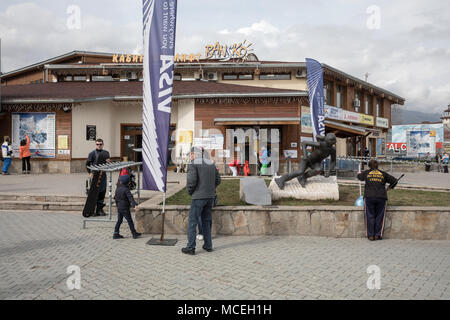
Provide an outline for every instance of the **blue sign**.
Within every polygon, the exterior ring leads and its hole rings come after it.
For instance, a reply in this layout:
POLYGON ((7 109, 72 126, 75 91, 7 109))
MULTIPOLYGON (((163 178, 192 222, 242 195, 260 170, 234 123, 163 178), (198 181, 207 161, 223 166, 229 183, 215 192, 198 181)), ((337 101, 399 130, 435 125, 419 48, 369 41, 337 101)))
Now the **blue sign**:
POLYGON ((307 81, 309 93, 309 97, 313 130, 314 141, 317 135, 325 136, 325 126, 324 119, 325 121, 324 104, 323 75, 322 65, 317 61, 312 59, 306 58, 307 76, 307 81))
POLYGON ((144 39, 143 54, 144 58, 143 67, 143 76, 144 80, 143 87, 143 189, 166 192, 169 135, 172 100, 176 23, 177 0, 143 0, 143 31, 144 39))

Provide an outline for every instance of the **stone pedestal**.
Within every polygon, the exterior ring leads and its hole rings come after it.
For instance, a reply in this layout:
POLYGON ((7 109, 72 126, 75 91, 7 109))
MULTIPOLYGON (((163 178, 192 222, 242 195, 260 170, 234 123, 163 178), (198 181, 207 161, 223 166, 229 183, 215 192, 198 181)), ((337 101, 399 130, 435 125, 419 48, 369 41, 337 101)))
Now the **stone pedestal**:
POLYGON ((316 176, 308 179, 305 188, 302 187, 296 178, 285 183, 284 190, 280 190, 274 179, 271 182, 269 188, 272 196, 272 200, 277 200, 283 198, 290 198, 308 200, 339 200, 339 190, 336 176, 332 176, 328 178, 321 176, 316 176))

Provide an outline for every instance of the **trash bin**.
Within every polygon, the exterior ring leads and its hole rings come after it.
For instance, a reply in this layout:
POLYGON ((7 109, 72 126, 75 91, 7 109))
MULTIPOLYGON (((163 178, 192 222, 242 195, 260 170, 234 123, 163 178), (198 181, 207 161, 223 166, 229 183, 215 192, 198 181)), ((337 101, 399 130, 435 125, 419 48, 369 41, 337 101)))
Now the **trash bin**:
POLYGON ((444 165, 443 167, 444 169, 444 173, 448 173, 448 165, 444 165))
POLYGON ((431 164, 425 164, 425 171, 429 172, 431 167, 431 164))

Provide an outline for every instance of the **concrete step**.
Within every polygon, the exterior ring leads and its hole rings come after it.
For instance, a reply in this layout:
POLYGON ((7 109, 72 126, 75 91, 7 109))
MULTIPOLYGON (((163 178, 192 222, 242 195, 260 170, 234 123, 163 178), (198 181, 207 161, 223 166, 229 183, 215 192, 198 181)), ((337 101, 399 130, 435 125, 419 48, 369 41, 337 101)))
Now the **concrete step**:
MULTIPOLYGON (((69 202, 80 202, 84 203, 86 200, 86 196, 54 195, 26 195, 4 194, 0 194, 0 201, 22 201, 45 202, 51 202, 56 203, 60 202, 64 203, 69 202)), ((141 203, 149 199, 149 197, 141 197, 141 203)), ((109 201, 109 197, 107 195, 105 200, 106 204, 109 201)), ((138 196, 134 195, 136 201, 138 196)))
POLYGON ((84 207, 84 202, 62 202, 34 201, 12 200, 0 200, 0 209, 5 210, 24 210, 47 211, 82 211, 84 207))

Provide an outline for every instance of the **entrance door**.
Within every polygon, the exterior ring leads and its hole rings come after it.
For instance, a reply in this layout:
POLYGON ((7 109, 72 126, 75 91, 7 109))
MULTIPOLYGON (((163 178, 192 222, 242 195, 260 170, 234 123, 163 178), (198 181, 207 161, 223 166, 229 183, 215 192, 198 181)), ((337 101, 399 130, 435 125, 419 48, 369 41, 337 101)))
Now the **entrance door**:
POLYGON ((126 161, 130 161, 141 162, 142 160, 142 152, 136 152, 132 149, 142 148, 142 124, 121 124, 121 156, 122 160, 126 161))

